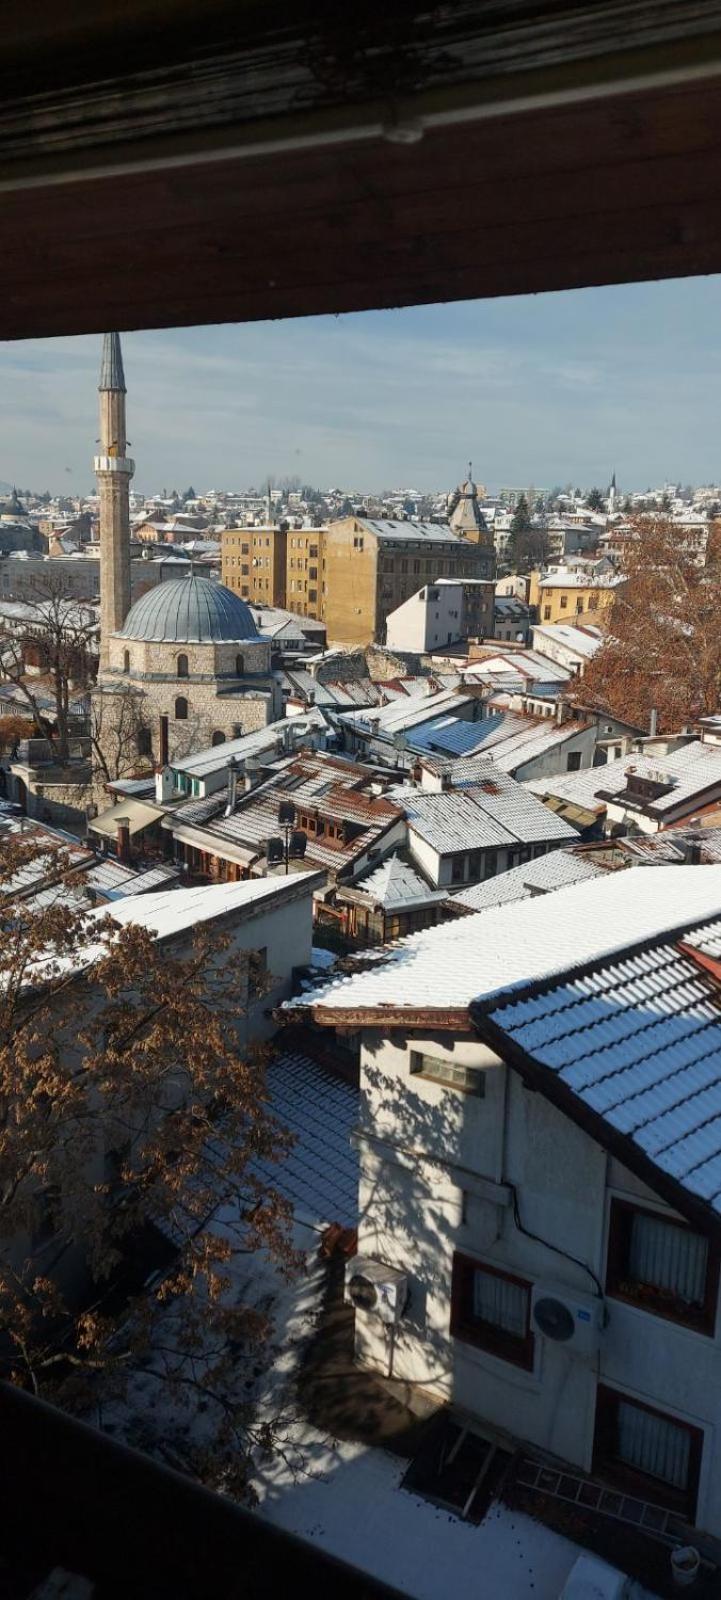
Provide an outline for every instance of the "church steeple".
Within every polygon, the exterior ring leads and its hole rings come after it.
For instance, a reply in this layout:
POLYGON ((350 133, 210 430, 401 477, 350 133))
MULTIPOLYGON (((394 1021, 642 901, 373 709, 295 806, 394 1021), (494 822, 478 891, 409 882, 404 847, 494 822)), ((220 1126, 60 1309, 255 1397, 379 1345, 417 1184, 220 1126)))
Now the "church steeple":
POLYGON ((100 451, 94 462, 99 497, 101 622, 100 661, 101 669, 107 666, 110 635, 121 627, 130 608, 130 550, 129 487, 135 464, 127 455, 125 400, 126 390, 119 334, 112 333, 104 335, 99 384, 100 408, 100 451))

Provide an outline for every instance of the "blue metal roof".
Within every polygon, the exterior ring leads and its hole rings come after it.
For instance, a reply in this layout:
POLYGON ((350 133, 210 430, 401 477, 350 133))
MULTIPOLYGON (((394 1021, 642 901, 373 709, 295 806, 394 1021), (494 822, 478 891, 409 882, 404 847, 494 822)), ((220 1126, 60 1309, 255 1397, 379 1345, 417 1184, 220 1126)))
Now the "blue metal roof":
POLYGON ((245 642, 258 640, 259 636, 250 608, 244 601, 224 586, 201 577, 190 576, 162 582, 141 597, 131 609, 119 634, 121 638, 154 642, 245 642))

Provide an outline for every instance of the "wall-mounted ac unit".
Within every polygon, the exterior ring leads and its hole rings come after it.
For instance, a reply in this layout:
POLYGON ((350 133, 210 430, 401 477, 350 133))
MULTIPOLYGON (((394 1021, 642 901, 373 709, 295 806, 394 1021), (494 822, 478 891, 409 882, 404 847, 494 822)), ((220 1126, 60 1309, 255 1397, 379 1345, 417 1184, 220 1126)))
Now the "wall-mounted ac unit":
POLYGON ((385 1323, 395 1325, 400 1322, 408 1299, 408 1281, 405 1273, 374 1260, 358 1255, 347 1261, 345 1272, 345 1299, 358 1310, 378 1316, 385 1323))
POLYGON ((605 1303, 602 1298, 576 1292, 566 1287, 542 1283, 535 1285, 532 1292, 531 1319, 533 1330, 552 1343, 581 1355, 593 1354, 599 1347, 601 1336, 606 1323, 605 1303))

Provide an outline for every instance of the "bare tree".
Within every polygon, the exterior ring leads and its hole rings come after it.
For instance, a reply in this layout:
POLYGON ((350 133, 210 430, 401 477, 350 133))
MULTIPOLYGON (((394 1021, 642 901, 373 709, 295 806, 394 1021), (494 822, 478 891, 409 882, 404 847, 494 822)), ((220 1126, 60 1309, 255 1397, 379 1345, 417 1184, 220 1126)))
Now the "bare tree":
MULTIPOLYGON (((264 983, 259 958, 236 950, 229 929, 157 942, 147 930, 82 911, 66 891, 53 904, 14 900, 0 944, 0 1354, 5 1375, 75 1412, 121 1405, 130 1391, 144 1444, 215 1485, 248 1496, 253 1445, 274 1448, 273 1425, 256 1426, 250 1375, 261 1363, 269 1329, 267 1316, 238 1296, 238 1264, 259 1251, 288 1274, 296 1265, 288 1234, 289 1209, 262 1175, 267 1163, 281 1159, 291 1142, 269 1110, 263 1051, 242 1047, 243 1017, 264 983), (154 1426, 155 1402, 161 1394, 166 1408, 154 1426)), ((34 847, 15 838, 0 843, 0 904, 32 866, 34 847)))
POLYGON ((132 684, 122 683, 93 693, 90 704, 90 731, 93 777, 95 783, 108 784, 123 777, 137 774, 140 769, 148 771, 153 763, 149 739, 150 729, 143 692, 132 684))
POLYGON ((3 677, 19 687, 35 721, 48 737, 55 737, 59 761, 67 760, 69 752, 71 700, 89 689, 96 670, 94 643, 98 631, 96 614, 90 607, 65 596, 62 576, 50 573, 38 582, 36 598, 22 601, 24 615, 3 641, 1 665, 3 677), (39 688, 27 670, 30 665, 40 669, 52 695, 55 727, 40 703, 39 688))

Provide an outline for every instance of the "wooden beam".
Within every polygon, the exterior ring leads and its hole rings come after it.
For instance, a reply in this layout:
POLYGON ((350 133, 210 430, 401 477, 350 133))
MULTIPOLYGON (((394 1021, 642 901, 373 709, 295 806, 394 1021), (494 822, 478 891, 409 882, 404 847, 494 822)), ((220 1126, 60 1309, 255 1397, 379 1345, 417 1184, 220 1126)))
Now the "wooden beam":
POLYGON ((718 81, 431 130, 416 144, 403 146, 376 139, 355 144, 205 162, 177 170, 131 172, 7 192, 2 196, 3 248, 0 257, 0 338, 309 315, 721 271, 721 74, 718 81))

